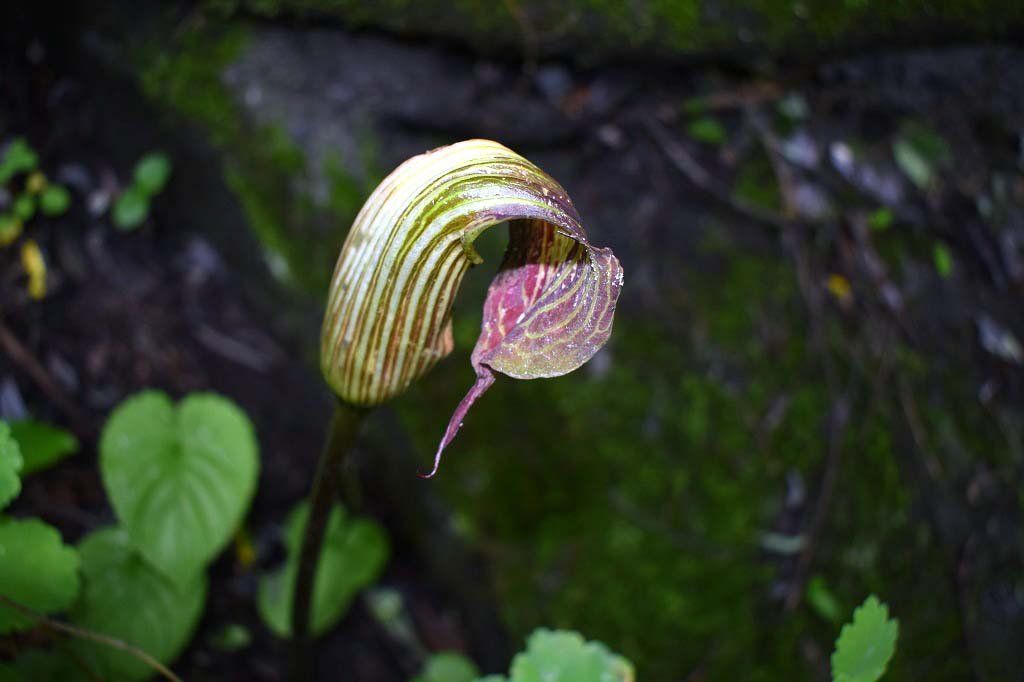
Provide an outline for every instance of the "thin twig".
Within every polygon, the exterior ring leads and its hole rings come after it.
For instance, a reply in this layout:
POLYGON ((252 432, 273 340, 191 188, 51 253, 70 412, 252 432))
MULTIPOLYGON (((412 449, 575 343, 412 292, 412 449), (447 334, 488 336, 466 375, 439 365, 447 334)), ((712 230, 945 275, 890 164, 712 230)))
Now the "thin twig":
POLYGON ((0 603, 49 628, 123 652, 135 658, 167 679, 173 682, 183 682, 177 675, 146 652, 121 640, 97 632, 71 625, 49 617, 4 595, 0 595, 0 603))
POLYGON ((642 114, 640 120, 654 140, 670 161, 691 183, 737 215, 753 222, 781 231, 800 226, 801 221, 789 218, 776 212, 767 210, 734 197, 727 186, 717 181, 692 157, 682 144, 678 143, 658 120, 649 114, 642 114))
POLYGON ((782 96, 784 91, 782 85, 773 81, 762 81, 740 88, 715 91, 693 99, 695 106, 699 106, 700 110, 709 111, 740 108, 745 109, 777 99, 782 96))
POLYGON ((516 0, 505 0, 506 8, 520 28, 523 38, 523 71, 528 75, 533 75, 537 69, 537 44, 536 35, 525 13, 516 0))
POLYGON ((56 385, 47 372, 38 361, 25 347, 5 324, 0 320, 0 345, 15 363, 19 365, 60 410, 68 417, 76 434, 85 440, 93 434, 88 426, 89 422, 78 408, 56 385))
POLYGON ((845 397, 839 397, 834 402, 829 420, 828 453, 820 490, 815 507, 810 528, 807 535, 807 540, 797 562, 795 575, 785 602, 785 609, 790 612, 800 604, 817 544, 824 529, 828 511, 838 476, 842 450, 842 441, 849 414, 849 405, 845 397))

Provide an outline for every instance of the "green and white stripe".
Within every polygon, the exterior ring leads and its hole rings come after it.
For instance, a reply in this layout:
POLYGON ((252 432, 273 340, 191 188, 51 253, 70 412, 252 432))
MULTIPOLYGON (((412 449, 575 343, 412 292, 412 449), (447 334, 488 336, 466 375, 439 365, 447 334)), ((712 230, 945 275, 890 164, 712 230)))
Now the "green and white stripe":
POLYGON ((591 256, 596 291, 600 287, 606 329, 597 346, 606 339, 622 273, 610 252, 590 247, 571 201, 558 183, 527 160, 494 141, 470 140, 428 152, 405 161, 375 189, 357 216, 341 252, 333 275, 321 338, 321 368, 328 383, 341 399, 357 405, 376 405, 400 393, 452 349, 450 314, 456 291, 468 267, 481 260, 471 244, 484 228, 506 221, 540 221, 557 227, 557 239, 579 242, 591 256), (615 272, 596 272, 610 267, 615 272))

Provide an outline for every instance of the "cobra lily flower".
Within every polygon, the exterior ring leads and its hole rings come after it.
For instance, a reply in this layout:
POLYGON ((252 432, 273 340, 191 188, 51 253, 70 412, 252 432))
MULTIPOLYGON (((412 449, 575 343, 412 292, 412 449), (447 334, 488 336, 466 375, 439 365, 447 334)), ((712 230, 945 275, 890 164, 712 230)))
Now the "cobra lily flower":
POLYGON ((340 254, 332 280, 321 338, 321 367, 326 381, 343 401, 360 406, 374 406, 399 394, 452 350, 451 308, 460 283, 469 266, 482 262, 472 243, 485 228, 508 221, 511 234, 507 252, 485 300, 481 334, 470 358, 477 379, 454 412, 436 452, 432 476, 472 404, 492 386, 498 373, 519 379, 561 376, 585 364, 608 339, 624 274, 612 251, 590 245, 578 214, 564 189, 551 177, 519 155, 491 140, 470 140, 430 151, 405 161, 376 188, 358 214, 340 254))

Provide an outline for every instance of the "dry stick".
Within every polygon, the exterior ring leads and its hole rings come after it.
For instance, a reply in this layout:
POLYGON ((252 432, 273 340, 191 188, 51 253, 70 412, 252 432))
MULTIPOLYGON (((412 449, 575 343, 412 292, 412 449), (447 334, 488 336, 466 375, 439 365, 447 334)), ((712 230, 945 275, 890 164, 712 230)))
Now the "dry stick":
POLYGON ((849 414, 849 406, 845 397, 839 397, 834 401, 829 421, 828 453, 820 490, 812 518, 812 524, 807 534, 807 541, 798 558, 794 579, 786 598, 785 607, 786 611, 792 611, 800 604, 817 544, 824 529, 828 510, 838 477, 840 463, 842 452, 842 440, 849 414))
POLYGON ((97 632, 71 625, 49 617, 4 595, 0 595, 0 603, 47 627, 76 637, 94 642, 123 652, 133 657, 160 674, 165 678, 174 682, 183 682, 179 677, 153 657, 142 650, 121 640, 97 632))
POLYGON ((0 344, 8 355, 18 364, 47 395, 51 400, 72 422, 76 434, 83 438, 92 435, 87 422, 83 414, 54 383, 49 375, 36 359, 24 346, 4 323, 0 321, 0 344))
POLYGON ((311 604, 320 554, 329 516, 336 494, 337 471, 354 443, 360 426, 368 411, 339 401, 336 405, 323 451, 320 457, 311 492, 308 516, 300 552, 291 614, 292 638, 289 665, 289 678, 294 682, 306 682, 311 679, 313 669, 310 630, 311 604))
POLYGON ((643 114, 640 119, 656 143, 675 167, 693 184, 737 215, 751 221, 780 231, 800 226, 802 221, 791 219, 779 213, 761 208, 731 196, 729 188, 712 177, 689 153, 684 146, 675 140, 664 126, 650 114, 643 114))
POLYGON ((505 0, 505 4, 508 11, 516 21, 522 33, 523 41, 523 70, 528 75, 533 75, 537 69, 537 43, 536 36, 525 13, 519 5, 517 0, 505 0))
MULTIPOLYGON (((810 526, 806 535, 806 542, 798 558, 794 576, 784 604, 785 611, 792 611, 801 603, 815 553, 825 526, 839 471, 842 454, 842 440, 849 417, 852 388, 848 387, 845 393, 839 393, 837 372, 831 357, 823 331, 823 296, 819 287, 815 286, 815 278, 802 231, 790 224, 783 230, 784 240, 793 251, 799 288, 811 318, 812 342, 820 358, 827 388, 833 399, 829 417, 828 448, 824 471, 810 526)), ((791 175, 778 150, 766 143, 765 148, 769 155, 780 186, 784 188, 784 198, 792 211, 791 175)), ((757 113, 748 109, 748 117, 766 142, 775 139, 769 127, 757 113)))
POLYGON ((834 398, 830 417, 829 444, 826 467, 806 544, 798 560, 797 571, 785 604, 786 611, 799 605, 820 534, 823 530, 839 469, 842 435, 848 418, 849 406, 847 397, 837 395, 837 378, 821 329, 821 296, 815 292, 809 267, 803 254, 801 233, 807 222, 755 206, 734 198, 728 188, 710 176, 690 154, 668 132, 652 115, 642 115, 641 120, 653 138, 676 168, 693 184, 740 217, 780 231, 794 251, 800 288, 811 315, 813 340, 821 356, 827 385, 834 398))

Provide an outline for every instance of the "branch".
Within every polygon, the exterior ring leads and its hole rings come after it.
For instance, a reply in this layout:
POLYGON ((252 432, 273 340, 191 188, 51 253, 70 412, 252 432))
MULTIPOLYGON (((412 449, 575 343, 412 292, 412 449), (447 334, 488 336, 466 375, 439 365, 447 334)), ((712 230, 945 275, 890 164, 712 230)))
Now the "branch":
POLYGON ((4 595, 0 595, 0 603, 49 628, 123 652, 135 658, 161 675, 172 682, 183 682, 177 675, 146 652, 121 640, 97 632, 71 625, 49 617, 4 595))
POLYGON ((729 188, 712 177, 689 153, 682 144, 678 143, 661 123, 650 114, 643 114, 640 120, 651 136, 670 161, 691 183, 738 216, 756 223, 781 231, 799 227, 802 222, 733 197, 729 188))
POLYGON ((4 323, 0 321, 0 345, 15 363, 19 365, 60 410, 67 416, 73 425, 73 429, 80 438, 86 439, 93 434, 84 415, 72 401, 58 388, 49 375, 39 362, 24 346, 4 323))

